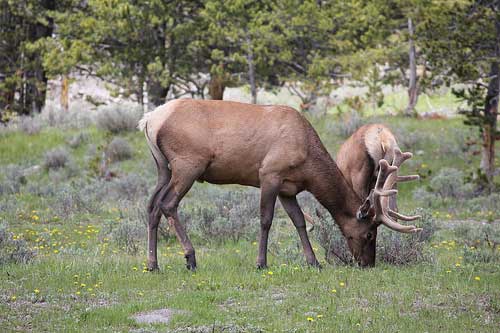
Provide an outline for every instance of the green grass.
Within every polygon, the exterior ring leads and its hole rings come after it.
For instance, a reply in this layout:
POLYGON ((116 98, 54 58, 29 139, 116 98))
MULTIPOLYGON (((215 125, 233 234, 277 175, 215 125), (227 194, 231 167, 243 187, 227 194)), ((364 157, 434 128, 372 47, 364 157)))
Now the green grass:
MULTIPOLYGON (((468 332, 473 331, 496 332, 500 326, 500 271, 497 263, 466 263, 462 257, 463 240, 455 238, 451 225, 456 217, 449 212, 461 211, 461 207, 441 206, 434 210, 440 229, 425 249, 432 261, 401 267, 379 263, 371 269, 327 265, 324 261, 324 254, 317 243, 312 244, 325 268, 320 271, 306 267, 301 260, 291 259, 279 251, 270 251, 270 269, 260 271, 253 268, 258 247, 252 239, 237 242, 211 243, 193 237, 199 266, 195 274, 186 270, 181 249, 175 240, 159 242, 160 273, 143 272, 145 257, 143 253, 129 254, 114 242, 108 230, 125 222, 133 203, 102 199, 100 213, 77 211, 67 216, 56 215, 54 198, 32 194, 28 187, 57 186, 47 171, 30 176, 20 193, 0 195, 0 223, 6 223, 15 236, 26 239, 29 245, 39 251, 35 261, 29 264, 8 264, 0 266, 0 331, 108 331, 127 332, 133 330, 153 331, 171 329, 203 328, 208 332, 222 330, 222 326, 231 326, 233 331, 300 332, 364 331, 383 332, 468 332), (135 313, 162 308, 183 310, 167 325, 138 324, 130 318, 135 313)), ((460 119, 424 120, 391 117, 378 119, 393 127, 423 134, 414 149, 424 151, 405 167, 405 173, 434 174, 445 165, 468 171, 478 161, 476 156, 444 153, 455 132, 465 130, 460 119)), ((10 164, 28 166, 42 163, 44 151, 66 144, 67 137, 77 134, 76 130, 64 131, 52 128, 33 136, 13 132, 0 137, 0 167, 10 164)), ((154 185, 155 171, 142 134, 135 132, 123 135, 134 146, 135 158, 111 166, 120 175, 134 173, 146 178, 149 186, 154 185)), ((280 208, 271 233, 271 242, 279 248, 294 247, 299 237, 280 208)), ((81 169, 88 169, 86 154, 89 145, 104 145, 110 138, 91 126, 84 130, 90 137, 89 142, 74 150, 68 149, 81 169)), ((328 124, 339 120, 330 116, 312 121, 330 151, 335 153, 342 140, 328 130, 328 124)), ((190 209, 196 205, 211 205, 207 190, 213 185, 196 184, 182 209, 190 209)), ((430 176, 418 183, 401 186, 400 201, 402 212, 419 205, 412 200, 411 190, 418 186, 427 186, 430 176)), ((482 222, 486 220, 464 210, 461 217, 482 222)), ((89 174, 61 181, 67 184, 88 179, 89 174)), ((222 187, 230 191, 236 187, 222 187)), ((295 247, 294 254, 302 251, 295 247)))

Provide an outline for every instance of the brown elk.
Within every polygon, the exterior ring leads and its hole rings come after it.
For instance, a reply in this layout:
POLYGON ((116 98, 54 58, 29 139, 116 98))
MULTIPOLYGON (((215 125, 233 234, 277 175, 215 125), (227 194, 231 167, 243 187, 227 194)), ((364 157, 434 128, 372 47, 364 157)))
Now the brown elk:
MULTIPOLYGON (((388 127, 382 124, 369 124, 361 127, 354 132, 342 145, 336 155, 336 163, 348 182, 359 196, 363 199, 367 198, 371 190, 375 185, 379 163, 380 160, 384 159, 390 163, 394 161, 394 151, 400 149, 393 134, 388 127)), ((389 207, 393 210, 397 210, 396 196, 389 197, 389 207)), ((407 177, 407 180, 415 180, 420 177, 416 176, 407 177)))
POLYGON ((297 202, 296 195, 303 190, 311 192, 320 203, 331 213, 346 239, 351 252, 361 266, 373 266, 375 262, 375 249, 377 229, 381 223, 399 232, 418 232, 419 228, 401 225, 391 218, 411 220, 419 217, 407 217, 388 209, 385 197, 397 194, 392 188, 397 181, 404 180, 394 172, 412 154, 396 150, 392 167, 381 159, 377 181, 371 195, 364 202, 347 181, 323 145, 310 123, 295 109, 285 106, 265 106, 222 101, 184 100, 171 101, 144 116, 138 125, 145 133, 149 147, 157 165, 158 181, 148 207, 149 220, 148 229, 148 270, 158 269, 157 254, 157 231, 162 213, 173 228, 184 250, 187 269, 196 269, 195 250, 178 217, 177 210, 179 203, 195 181, 205 181, 216 184, 240 184, 260 188, 260 238, 257 262, 257 268, 267 267, 267 254, 268 236, 274 213, 275 204, 277 197, 295 226, 301 240, 307 263, 314 266, 319 266, 306 232, 304 216, 297 202))

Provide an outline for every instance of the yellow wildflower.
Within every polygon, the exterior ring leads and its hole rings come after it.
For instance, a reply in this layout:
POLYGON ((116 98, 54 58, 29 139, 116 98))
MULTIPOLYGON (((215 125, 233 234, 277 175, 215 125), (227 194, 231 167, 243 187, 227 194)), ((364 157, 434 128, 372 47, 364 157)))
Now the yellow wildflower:
POLYGON ((476 276, 475 275, 474 280, 479 281, 480 281, 480 277, 478 276, 476 276))
POLYGON ((312 317, 307 317, 307 321, 312 322, 314 322, 314 318, 312 317))

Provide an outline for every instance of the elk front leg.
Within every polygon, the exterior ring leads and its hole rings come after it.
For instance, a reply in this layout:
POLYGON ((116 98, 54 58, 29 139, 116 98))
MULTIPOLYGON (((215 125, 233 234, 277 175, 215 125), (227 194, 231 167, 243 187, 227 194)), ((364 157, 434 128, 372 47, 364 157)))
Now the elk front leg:
POLYGON ((278 192, 278 187, 277 182, 271 182, 266 184, 261 184, 260 212, 261 223, 260 234, 259 247, 259 251, 257 261, 257 268, 262 269, 267 267, 267 252, 269 231, 271 227, 274 214, 274 209, 278 192))
POLYGON ((303 213, 297 201, 295 196, 291 197, 281 196, 280 194, 279 198, 282 205, 285 210, 295 226, 301 240, 303 248, 307 263, 312 266, 317 267, 321 267, 317 260, 311 245, 307 234, 305 221, 303 213))

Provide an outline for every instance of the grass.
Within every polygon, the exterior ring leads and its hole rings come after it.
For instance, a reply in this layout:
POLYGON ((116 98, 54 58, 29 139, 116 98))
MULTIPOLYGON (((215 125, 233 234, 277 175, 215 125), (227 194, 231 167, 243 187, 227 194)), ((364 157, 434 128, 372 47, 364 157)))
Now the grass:
MULTIPOLYGON (((196 249, 199 268, 194 274, 185 269, 182 251, 175 239, 159 242, 160 273, 143 272, 145 263, 145 239, 138 254, 131 255, 113 239, 113 229, 135 216, 135 211, 147 198, 133 202, 123 199, 111 200, 105 183, 98 183, 89 171, 88 152, 91 145, 104 147, 113 137, 93 127, 83 130, 89 139, 76 149, 66 148, 82 171, 80 175, 55 183, 46 170, 30 175, 19 193, 0 195, 0 223, 6 223, 15 237, 24 239, 38 254, 32 263, 0 265, 0 331, 158 331, 170 330, 205 332, 219 331, 248 332, 306 332, 359 331, 407 332, 422 331, 465 332, 469 331, 496 332, 500 324, 500 270, 497 262, 468 263, 463 258, 464 239, 457 238, 453 228, 458 223, 498 225, 499 211, 489 218, 461 208, 459 203, 439 206, 432 211, 441 228, 424 248, 434 260, 406 266, 392 266, 379 262, 375 268, 364 270, 352 267, 327 265, 317 241, 313 245, 324 268, 319 271, 305 266, 294 228, 279 208, 271 234, 270 269, 260 271, 253 268, 258 246, 254 240, 211 242, 195 235, 192 239, 196 249), (83 203, 96 203, 95 210, 76 209, 66 216, 57 213, 60 188, 72 185, 84 192, 84 186, 104 186, 103 194, 87 195, 83 203), (138 324, 130 318, 135 313, 162 308, 181 309, 168 325, 138 324), (32 189, 51 188, 55 194, 38 195, 32 189), (457 222, 457 215, 470 222, 457 222)), ((460 144, 454 135, 466 130, 460 119, 422 120, 391 117, 378 119, 405 133, 417 132, 419 136, 411 151, 422 150, 405 168, 405 174, 416 172, 428 176, 418 183, 402 185, 399 200, 402 212, 419 206, 412 198, 412 190, 419 186, 426 187, 432 175, 447 165, 466 171, 478 162, 477 155, 445 153, 460 144)), ((46 128, 32 137, 15 131, 0 136, 0 167, 10 164, 29 166, 42 163, 45 151, 67 144, 67 139, 80 131, 46 128)), ((150 189, 155 185, 155 169, 142 134, 137 131, 121 134, 133 148, 133 159, 111 164, 119 176, 134 173, 145 179, 150 189)), ((180 209, 188 210, 213 204, 213 191, 230 191, 241 188, 234 186, 218 187, 196 183, 180 209)), ((311 119, 330 151, 335 152, 343 140, 327 129, 337 121, 334 115, 311 119)))

